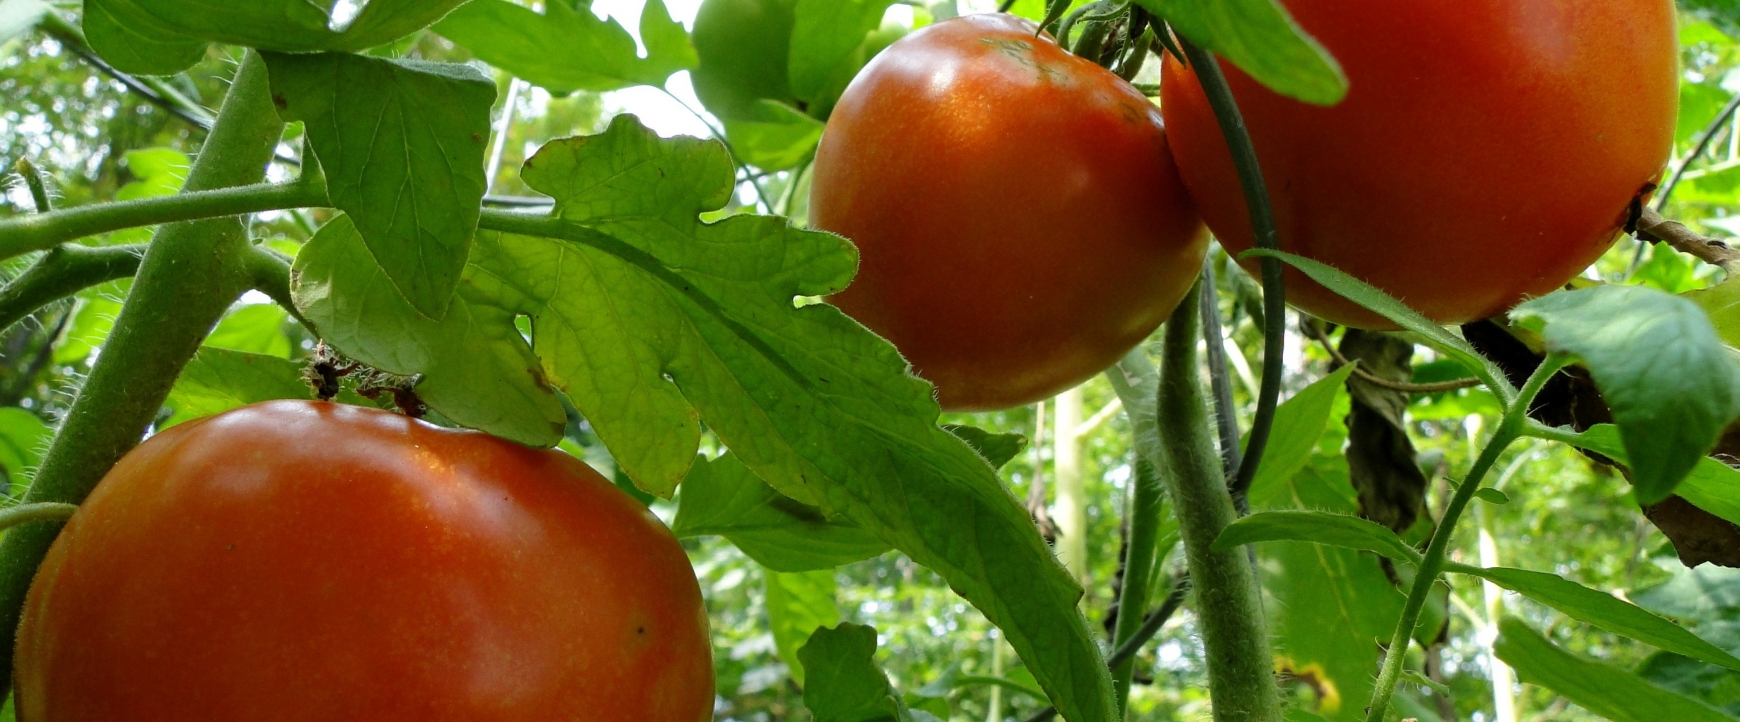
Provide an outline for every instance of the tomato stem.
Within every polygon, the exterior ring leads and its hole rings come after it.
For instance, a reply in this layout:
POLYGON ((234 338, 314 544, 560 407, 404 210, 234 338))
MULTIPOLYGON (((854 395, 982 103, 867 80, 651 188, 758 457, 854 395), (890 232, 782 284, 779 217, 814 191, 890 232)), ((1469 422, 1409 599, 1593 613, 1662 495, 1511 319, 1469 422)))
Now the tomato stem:
MULTIPOLYGON (((1154 465, 1139 456, 1134 461, 1134 491, 1127 517, 1129 529, 1123 564, 1123 573, 1113 636, 1113 648, 1121 646, 1131 639, 1142 624, 1149 601, 1150 582, 1156 559, 1158 534, 1164 507, 1165 492, 1154 465)), ((1134 668, 1133 656, 1112 664, 1111 671, 1118 709, 1125 710, 1134 668)))
POLYGON ((1158 431, 1166 461, 1160 470, 1172 499, 1191 577, 1197 590, 1195 609, 1206 652, 1211 697, 1216 722, 1281 720, 1281 711, 1258 582, 1249 556, 1244 550, 1212 551, 1213 541, 1238 517, 1209 431, 1208 406, 1199 381, 1197 357, 1200 283, 1171 315, 1164 328, 1157 410, 1158 431))
POLYGON ((1367 712, 1367 722, 1382 722, 1395 687, 1400 678, 1404 659, 1424 605, 1434 585, 1443 571, 1450 538, 1458 521, 1486 475, 1509 445, 1524 434, 1528 423, 1527 412, 1534 398, 1549 379, 1571 362, 1568 356, 1551 353, 1533 373, 1511 403, 1499 425, 1450 501, 1438 522, 1418 569, 1407 600, 1385 655, 1367 712))
MULTIPOLYGON (((1212 259, 1205 261, 1200 283, 1202 288, 1199 307, 1205 342, 1205 351, 1214 403, 1223 469, 1228 479, 1236 479, 1238 469, 1241 464, 1240 435, 1235 408, 1222 327, 1220 323, 1216 277, 1212 259)), ((1249 513, 1242 495, 1234 498, 1242 513, 1249 513)))
MULTIPOLYGON (((1200 83, 1221 127, 1244 191, 1256 244, 1260 248, 1279 250, 1278 235, 1269 196, 1255 150, 1239 108, 1221 69, 1210 53, 1179 37, 1178 41, 1200 83)), ((1244 499, 1259 467, 1271 431, 1282 378, 1282 352, 1285 342, 1286 307, 1282 263, 1278 259, 1264 257, 1260 261, 1265 311, 1263 365, 1256 410, 1248 436, 1249 440, 1232 486, 1233 495, 1241 509, 1246 507, 1244 499)))
POLYGON ((124 229, 191 220, 328 204, 325 188, 312 179, 281 184, 255 184, 184 193, 176 195, 89 205, 0 220, 0 261, 30 252, 45 250, 80 238, 124 229))
MULTIPOLYGON (((24 502, 79 503, 122 456, 137 444, 162 407, 171 386, 206 334, 251 282, 244 255, 250 248, 242 219, 229 216, 163 226, 142 259, 137 278, 101 354, 50 445, 24 502)), ((185 188, 192 191, 260 183, 284 128, 271 102, 265 65, 252 50, 243 60, 217 120, 188 175, 185 188)), ((28 587, 42 558, 61 526, 39 523, 11 530, 0 545, 0 625, 15 631, 28 587)), ((0 669, 10 678, 13 644, 0 651, 0 669)), ((31 217, 36 219, 68 217, 57 213, 31 217)), ((229 208, 226 213, 247 213, 247 208, 229 208)), ((53 247, 58 239, 35 248, 53 247)))
POLYGON ((0 332, 31 313, 53 302, 67 297, 93 285, 134 275, 146 246, 141 244, 98 247, 67 245, 52 249, 28 269, 0 290, 0 332))

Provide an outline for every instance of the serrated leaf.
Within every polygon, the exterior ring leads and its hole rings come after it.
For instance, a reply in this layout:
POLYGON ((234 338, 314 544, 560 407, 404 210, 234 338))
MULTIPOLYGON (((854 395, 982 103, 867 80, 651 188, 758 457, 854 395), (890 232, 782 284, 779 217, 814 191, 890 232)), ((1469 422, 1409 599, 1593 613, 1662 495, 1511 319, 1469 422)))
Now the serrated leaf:
POLYGON ((107 62, 126 72, 157 75, 173 74, 186 69, 202 58, 208 41, 286 52, 334 51, 351 52, 387 43, 429 25, 466 0, 370 0, 342 30, 334 30, 326 8, 333 4, 300 0, 249 0, 245 2, 213 2, 209 0, 85 0, 84 27, 91 45, 107 62))
POLYGON ((1481 378, 1488 388, 1504 391, 1508 399, 1511 389, 1502 372, 1464 340, 1388 294, 1329 265, 1295 254, 1258 248, 1241 253, 1239 258, 1258 257, 1271 257, 1279 259, 1294 267, 1318 283, 1401 326, 1422 336, 1435 347, 1481 378))
POLYGON ((1291 16, 1274 0, 1136 0, 1137 4, 1164 19, 1183 37, 1225 58, 1258 81, 1283 95, 1319 105, 1335 105, 1347 94, 1348 81, 1340 66, 1322 46, 1295 23, 1291 16))
POLYGON ((1578 657, 1560 649, 1516 618, 1507 616, 1499 622, 1500 636, 1492 648, 1497 656, 1516 670, 1523 681, 1544 686, 1598 715, 1616 722, 1657 722, 1662 719, 1680 722, 1730 722, 1724 714, 1702 703, 1657 687, 1618 667, 1578 657))
MULTIPOLYGON (((1331 412, 1338 398, 1345 393, 1345 381, 1355 368, 1349 364, 1302 389, 1277 407, 1269 440, 1248 494, 1253 503, 1260 506, 1266 497, 1281 492, 1286 482, 1308 463, 1331 418, 1331 412)), ((1240 447, 1248 444, 1248 432, 1240 447)))
POLYGON ((1378 524, 1349 515, 1307 510, 1264 511, 1242 518, 1227 527, 1213 545, 1214 551, 1221 552, 1249 543, 1268 541, 1303 541, 1373 552, 1398 561, 1418 564, 1420 554, 1388 529, 1378 524))
POLYGON ((1028 441, 1024 435, 1013 433, 992 433, 970 425, 946 424, 942 428, 960 439, 973 449, 995 469, 999 469, 1026 448, 1028 441))
POLYGON ((671 74, 697 66, 696 54, 682 25, 672 20, 662 0, 649 0, 642 12, 640 29, 647 46, 647 57, 640 57, 633 37, 615 20, 597 18, 586 6, 576 8, 565 2, 547 2, 542 13, 505 0, 470 0, 434 25, 432 29, 494 66, 561 96, 578 90, 600 92, 640 85, 662 86, 671 74))
POLYGON ((299 252, 292 270, 296 305, 320 330, 325 341, 379 369, 402 375, 424 374, 416 392, 427 403, 455 422, 530 445, 551 446, 561 438, 568 419, 560 403, 551 395, 537 359, 513 325, 514 313, 490 303, 491 299, 464 281, 446 315, 437 322, 414 310, 385 277, 348 216, 340 215, 321 228, 299 252))
POLYGON ((838 627, 818 629, 797 653, 805 670, 804 702, 815 722, 913 722, 913 718, 873 658, 877 645, 877 633, 873 627, 841 623, 838 627))
POLYGON ((1657 290, 1635 286, 1603 286, 1583 290, 1560 292, 1527 302, 1513 310, 1510 316, 1524 326, 1540 332, 1549 350, 1577 355, 1588 368, 1611 411, 1625 446, 1636 495, 1640 503, 1651 504, 1666 499, 1715 443, 1723 428, 1740 414, 1740 365, 1718 339, 1709 319, 1695 303, 1657 290))
POLYGON ((818 509, 790 499, 767 485, 730 453, 713 460, 697 460, 682 485, 682 492, 672 529, 679 537, 718 535, 727 538, 744 553, 768 569, 781 572, 828 570, 887 552, 890 546, 856 524, 842 518, 829 518, 818 509))
POLYGON ((1503 567, 1481 568, 1455 564, 1450 570, 1479 577, 1553 608, 1572 618, 1659 648, 1730 669, 1740 670, 1740 660, 1670 621, 1609 594, 1580 585, 1553 574, 1503 567))
MULTIPOLYGON (((558 219, 528 219, 504 213, 490 215, 490 231, 479 234, 452 310, 442 322, 419 320, 404 301, 384 296, 368 273, 345 270, 336 251, 344 233, 330 235, 315 262, 299 258, 298 300, 329 342, 353 357, 397 373, 423 373, 422 398, 450 420, 516 438, 538 437, 509 404, 551 404, 555 423, 533 443, 554 443, 563 415, 542 382, 564 390, 638 486, 668 495, 696 457, 701 420, 757 475, 785 496, 849 518, 937 573, 1002 629, 1068 718, 1107 720, 1114 709, 1108 673, 1076 605, 1080 592, 1048 550, 1022 507, 978 454, 934 423, 939 413, 930 385, 906 373, 906 364, 893 347, 826 304, 796 305, 796 297, 834 294, 845 285, 857 263, 851 244, 830 234, 794 229, 783 219, 742 215, 703 225, 698 215, 722 207, 733 187, 733 167, 721 144, 686 138, 660 139, 631 116, 618 116, 602 135, 552 142, 521 173, 530 187, 556 198, 558 219), (529 317, 533 346, 528 350, 512 320, 529 317)), ((323 243, 319 234, 301 256, 323 243)))
POLYGON ((786 663, 794 680, 802 687, 805 680, 805 669, 798 655, 798 649, 805 644, 818 629, 834 627, 840 623, 840 614, 836 599, 837 583, 832 569, 797 573, 764 572, 765 586, 765 603, 769 623, 780 659, 786 663))
POLYGON ((304 121, 309 144, 325 173, 330 201, 350 216, 386 277, 422 315, 441 319, 463 271, 485 189, 483 158, 496 86, 470 66, 336 54, 288 55, 266 52, 274 99, 284 119, 304 121))
POLYGON ((793 13, 794 21, 789 51, 788 76, 792 93, 809 107, 811 115, 824 120, 846 86, 872 55, 866 44, 867 36, 879 27, 884 13, 894 0, 797 0, 793 13))

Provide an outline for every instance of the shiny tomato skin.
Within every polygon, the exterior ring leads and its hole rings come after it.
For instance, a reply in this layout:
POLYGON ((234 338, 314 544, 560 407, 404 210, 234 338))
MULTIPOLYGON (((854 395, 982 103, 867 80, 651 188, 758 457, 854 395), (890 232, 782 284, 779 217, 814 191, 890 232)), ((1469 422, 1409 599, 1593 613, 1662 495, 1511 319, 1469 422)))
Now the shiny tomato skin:
MULTIPOLYGON (((1551 292, 1588 266, 1617 240, 1634 200, 1657 184, 1671 149, 1677 107, 1678 73, 1674 4, 1668 0, 1288 0, 1286 7, 1343 65, 1350 87, 1344 103, 1322 108, 1282 97, 1222 62, 1252 137, 1273 200, 1282 249, 1323 261, 1392 294, 1439 323, 1455 324, 1498 315, 1523 299, 1551 292)), ((1162 78, 1162 108, 1182 175, 1210 227, 1229 250, 1239 253, 1253 246, 1246 204, 1218 124, 1193 73, 1168 56, 1162 78)), ((1371 328, 1393 327, 1387 322, 1288 269, 1287 297, 1296 307, 1332 322, 1371 328)))
POLYGON ((58 537, 31 588, 19 637, 16 684, 21 721, 45 722, 190 720, 395 722, 417 720, 702 722, 711 719, 714 689, 706 620, 696 578, 677 540, 650 512, 579 461, 560 452, 532 449, 480 433, 447 430, 384 411, 324 403, 278 400, 171 427, 134 449, 108 474, 58 537))
POLYGON ((852 284, 830 301, 895 344, 921 376, 937 385, 942 407, 956 411, 1007 408, 1047 398, 1100 372, 1147 336, 1182 298, 1200 270, 1207 237, 1172 164, 1160 115, 1149 99, 1103 68, 1065 52, 1028 22, 1008 15, 974 15, 930 25, 889 46, 859 73, 832 112, 815 161, 810 210, 814 226, 841 234, 858 245, 862 264, 852 284))

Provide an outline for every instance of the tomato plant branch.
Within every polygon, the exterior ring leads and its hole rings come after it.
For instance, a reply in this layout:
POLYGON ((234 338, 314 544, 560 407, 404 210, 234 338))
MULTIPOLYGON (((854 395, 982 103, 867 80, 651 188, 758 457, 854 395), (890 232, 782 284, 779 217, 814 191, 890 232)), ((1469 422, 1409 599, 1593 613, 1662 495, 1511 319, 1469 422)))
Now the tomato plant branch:
POLYGON ((1637 223, 1637 235, 1640 240, 1665 242, 1674 249, 1688 254, 1704 262, 1718 267, 1730 274, 1740 265, 1740 253, 1722 241, 1697 234, 1680 222, 1663 218, 1655 209, 1645 208, 1637 223))
POLYGON ((40 173, 33 164, 26 158, 20 158, 15 165, 15 170, 24 180, 31 196, 37 213, 47 213, 53 209, 40 173))
MULTIPOLYGON (((1269 196, 1254 147, 1235 99, 1220 67, 1211 54, 1180 37, 1179 43, 1200 83, 1222 129, 1245 195, 1256 245, 1261 248, 1278 250, 1278 235, 1269 196)), ((1255 477, 1271 431, 1282 379, 1282 352, 1285 342, 1286 309, 1282 263, 1277 258, 1260 258, 1265 313, 1263 363, 1260 389, 1244 455, 1232 485, 1234 497, 1242 500, 1255 477)))
POLYGON ((185 192, 176 195, 87 205, 0 220, 0 261, 31 252, 50 249, 62 243, 89 236, 131 228, 303 207, 324 206, 328 204, 325 188, 318 174, 307 174, 304 179, 282 184, 263 183, 185 192))
MULTIPOLYGON (((1118 614, 1113 635, 1114 647, 1121 646, 1132 638, 1141 624, 1148 606, 1151 575, 1156 562, 1158 532, 1164 507, 1164 489, 1154 466, 1138 456, 1135 465, 1133 498, 1128 511, 1128 532, 1118 606, 1118 614)), ((1111 665, 1114 689, 1119 709, 1126 709, 1134 667, 1133 657, 1111 665)))
MULTIPOLYGON (((1201 276, 1200 314, 1205 342, 1205 350, 1214 402, 1215 414, 1224 473, 1228 478, 1235 479, 1241 462, 1240 438, 1224 342, 1224 332, 1221 325, 1215 274, 1212 260, 1205 263, 1201 276)), ((1242 507, 1243 496, 1234 499, 1241 504, 1241 514, 1248 510, 1242 507)))
POLYGON ((1483 383, 1479 377, 1469 377, 1439 382, 1425 383, 1398 382, 1371 374, 1343 355, 1316 323, 1308 321, 1301 326, 1306 334, 1321 343, 1328 353, 1342 366, 1353 366, 1352 374, 1363 381, 1382 388, 1413 394, 1430 394, 1441 393, 1479 386, 1483 383))
POLYGON ((136 272, 146 247, 142 244, 102 247, 92 247, 68 244, 52 248, 28 269, 0 290, 0 330, 4 330, 30 314, 55 301, 65 298, 86 288, 109 281, 132 276, 136 272))
MULTIPOLYGON (((138 275, 99 358, 65 416, 24 499, 28 503, 81 501, 122 455, 136 445, 160 411, 172 384, 206 335, 232 303, 252 283, 243 256, 249 247, 242 218, 222 217, 163 226, 141 260, 138 275)), ((191 191, 259 183, 285 127, 272 104, 264 62, 251 50, 242 62, 213 128, 189 172, 185 187, 191 191)), ((41 560, 60 527, 46 524, 13 529, 0 543, 0 623, 7 631, 16 629, 26 592, 41 560)), ((13 647, 8 643, 0 653, 0 669, 10 677, 13 647)), ((233 198, 223 196, 230 204, 222 212, 243 213, 233 198)), ((305 193, 303 184, 297 184, 276 192, 305 193)), ((252 194, 275 194, 255 187, 252 194)))
POLYGON ((1457 488, 1439 520, 1420 563, 1404 608, 1385 655, 1367 712, 1367 722, 1382 722, 1395 687, 1401 676, 1403 663, 1421 612, 1433 586, 1443 572, 1450 539, 1457 522, 1488 473, 1508 446, 1525 433, 1529 421, 1527 412, 1535 397, 1548 380, 1569 363, 1568 356, 1553 354, 1546 358, 1530 377, 1511 402, 1498 426, 1463 481, 1457 488))
POLYGON ((69 518, 77 509, 76 505, 63 503, 43 502, 16 505, 0 509, 0 532, 25 524, 40 522, 62 522, 69 518))
POLYGON ((1199 287, 1172 313, 1164 328, 1157 411, 1158 430, 1166 462, 1160 470, 1172 499, 1192 581, 1196 588, 1196 612, 1206 653, 1214 717, 1217 722, 1281 720, 1281 710, 1257 579, 1248 555, 1241 549, 1213 552, 1213 541, 1238 517, 1209 431, 1208 406, 1198 379, 1197 351, 1199 287))

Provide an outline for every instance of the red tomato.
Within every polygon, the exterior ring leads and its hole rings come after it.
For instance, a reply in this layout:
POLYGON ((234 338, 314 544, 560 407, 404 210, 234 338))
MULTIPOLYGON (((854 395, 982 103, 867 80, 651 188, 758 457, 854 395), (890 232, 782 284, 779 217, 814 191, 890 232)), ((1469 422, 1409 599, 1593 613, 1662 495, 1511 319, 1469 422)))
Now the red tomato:
MULTIPOLYGON (((1671 150, 1678 90, 1674 3, 1661 0, 1287 0, 1287 8, 1343 65, 1351 87, 1343 104, 1321 108, 1281 97, 1223 62, 1249 129, 1273 199, 1282 249, 1323 261, 1388 292, 1441 323, 1456 324, 1500 314, 1523 299, 1553 291, 1589 265, 1617 240, 1634 200, 1649 195, 1671 150)), ((1162 81, 1163 107, 1178 165, 1208 224, 1226 247, 1237 254, 1254 246, 1247 209, 1224 139, 1194 74, 1167 57, 1162 81)), ((1387 322, 1288 269, 1287 298, 1302 310, 1333 322, 1364 327, 1391 327, 1387 322)))
POLYGON ((1151 102, 1107 70, 1062 50, 1026 20, 1000 14, 962 17, 928 26, 889 46, 859 73, 832 113, 815 161, 811 203, 813 224, 853 240, 862 262, 854 283, 830 301, 896 345, 920 375, 936 384, 943 407, 962 411, 1014 407, 1052 396, 1105 369, 1152 332, 1187 292, 1199 272, 1207 239, 1174 168, 1160 115, 1151 102))
POLYGON ((702 722, 711 718, 714 690, 706 617, 695 576, 677 540, 652 514, 583 463, 559 452, 532 449, 480 433, 447 430, 376 409, 279 400, 176 426, 138 446, 109 473, 55 541, 30 591, 19 637, 15 688, 22 720, 426 721, 431 720, 702 722))

